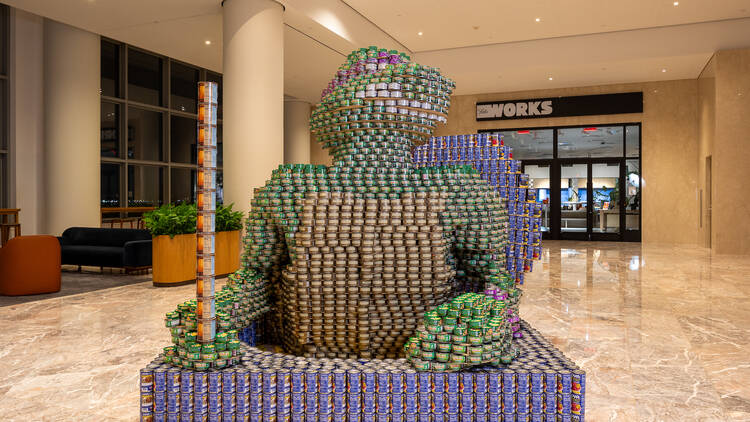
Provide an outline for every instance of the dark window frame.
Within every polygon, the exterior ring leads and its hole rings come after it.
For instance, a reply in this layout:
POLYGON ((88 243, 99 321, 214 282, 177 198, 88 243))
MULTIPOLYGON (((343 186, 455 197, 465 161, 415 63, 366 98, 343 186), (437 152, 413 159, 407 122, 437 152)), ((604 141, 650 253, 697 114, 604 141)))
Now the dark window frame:
MULTIPOLYGON (((206 80, 207 75, 224 79, 222 74, 121 42, 105 37, 101 37, 101 43, 108 43, 117 45, 119 49, 118 77, 119 97, 101 95, 101 102, 114 103, 120 106, 119 124, 119 157, 100 157, 101 164, 118 164, 120 169, 119 207, 128 207, 128 193, 130 189, 128 178, 128 168, 133 165, 158 167, 164 169, 163 186, 164 197, 160 199, 167 203, 175 202, 171 190, 173 168, 183 168, 197 170, 197 164, 191 164, 172 161, 171 144, 171 125, 172 115, 197 120, 197 113, 184 112, 172 107, 171 94, 171 68, 173 63, 199 70, 199 81, 206 80), (162 160, 143 160, 128 158, 127 149, 127 132, 128 110, 131 106, 144 110, 160 112, 162 117, 162 160), (158 57, 162 64, 162 84, 161 88, 162 106, 130 100, 128 89, 128 57, 130 49, 136 51, 158 57)), ((221 113, 216 126, 222 125, 221 113)), ((217 172, 223 172, 223 166, 217 166, 217 172)))

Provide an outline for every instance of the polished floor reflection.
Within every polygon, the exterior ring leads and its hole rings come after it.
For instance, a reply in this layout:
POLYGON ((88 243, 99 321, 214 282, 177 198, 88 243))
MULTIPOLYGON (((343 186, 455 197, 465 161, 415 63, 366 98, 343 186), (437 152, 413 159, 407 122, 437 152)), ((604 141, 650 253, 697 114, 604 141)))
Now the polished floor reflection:
POLYGON ((587 371, 587 421, 659 421, 750 420, 750 268, 750 257, 712 257, 704 248, 667 246, 642 246, 636 243, 619 243, 547 241, 542 259, 527 280, 520 314, 587 371))
MULTIPOLYGON (((546 241, 543 259, 528 276, 520 314, 587 371, 586 421, 659 421, 750 420, 750 257, 713 257, 704 249, 695 247, 645 246, 638 244, 546 241)), ((149 282, 0 308, 0 357, 0 414, 4 420, 49 421, 138 420, 138 370, 169 342, 169 335, 163 324, 163 316, 179 302, 193 294, 194 286, 156 289, 149 282)))

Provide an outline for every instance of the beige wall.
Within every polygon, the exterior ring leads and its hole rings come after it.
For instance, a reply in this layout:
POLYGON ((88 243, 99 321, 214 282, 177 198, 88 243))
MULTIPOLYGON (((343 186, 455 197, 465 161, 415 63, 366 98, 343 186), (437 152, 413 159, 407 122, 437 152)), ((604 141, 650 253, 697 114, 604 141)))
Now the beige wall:
POLYGON ((100 39, 98 35, 64 24, 45 19, 44 26, 44 192, 45 196, 43 233, 59 235, 68 227, 77 226, 98 227, 100 222, 100 39))
POLYGON ((750 191, 750 96, 750 49, 720 51, 715 55, 716 71, 715 88, 716 92, 715 125, 712 159, 713 198, 712 215, 712 244, 715 252, 723 254, 750 254, 750 202, 748 198, 750 191))
POLYGON ((11 12, 11 60, 10 77, 10 115, 11 171, 11 206, 22 209, 19 216, 23 235, 42 234, 44 202, 43 175, 44 130, 43 123, 43 38, 44 18, 12 7, 11 12))
POLYGON ((300 100, 284 100, 284 164, 305 164, 310 163, 310 126, 309 122, 311 109, 311 103, 300 100))
POLYGON ((613 85, 460 96, 453 96, 447 125, 436 130, 436 136, 456 134, 476 133, 480 129, 514 128, 528 126, 598 125, 612 123, 642 122, 642 175, 644 182, 642 197, 642 241, 648 243, 669 243, 698 244, 699 205, 697 195, 697 165, 698 143, 696 138, 698 117, 697 106, 698 89, 696 80, 677 80, 672 81, 613 85), (475 118, 475 103, 481 101, 488 101, 545 97, 600 94, 642 91, 644 96, 644 112, 640 114, 627 114, 603 116, 588 116, 499 121, 487 121, 477 122, 475 118))
POLYGON ((313 135, 311 135, 310 140, 310 160, 311 164, 325 165, 329 166, 333 164, 332 156, 328 155, 328 150, 323 149, 319 143, 317 142, 317 138, 313 135))
POLYGON ((698 170, 698 186, 702 203, 698 205, 701 216, 699 226, 699 238, 700 244, 706 247, 711 247, 711 215, 709 209, 709 198, 712 193, 712 187, 707 186, 706 158, 713 155, 713 145, 715 134, 716 97, 715 70, 716 56, 713 56, 701 74, 698 80, 698 113, 699 117, 698 138, 699 143, 698 148, 697 166, 698 170))

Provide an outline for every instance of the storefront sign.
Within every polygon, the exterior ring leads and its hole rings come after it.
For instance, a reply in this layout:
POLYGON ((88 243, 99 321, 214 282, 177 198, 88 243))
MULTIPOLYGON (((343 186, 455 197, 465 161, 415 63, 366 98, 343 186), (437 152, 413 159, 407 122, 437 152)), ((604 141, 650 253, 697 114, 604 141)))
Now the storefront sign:
POLYGON ((485 102, 477 102, 476 107, 476 121, 491 120, 503 120, 594 115, 603 115, 629 113, 643 113, 643 96, 642 92, 578 96, 485 102))

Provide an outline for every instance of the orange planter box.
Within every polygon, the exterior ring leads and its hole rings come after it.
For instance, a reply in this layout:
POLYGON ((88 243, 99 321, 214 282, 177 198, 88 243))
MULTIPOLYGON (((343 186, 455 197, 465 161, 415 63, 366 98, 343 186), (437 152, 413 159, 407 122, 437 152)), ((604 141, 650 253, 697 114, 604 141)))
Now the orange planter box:
MULTIPOLYGON (((173 239, 166 235, 154 237, 152 245, 153 285, 158 286, 174 286, 194 282, 196 278, 197 256, 197 238, 195 234, 176 235, 173 239)), ((226 231, 224 232, 216 232, 215 243, 215 270, 217 277, 224 276, 239 269, 240 257, 240 231, 226 231)))

